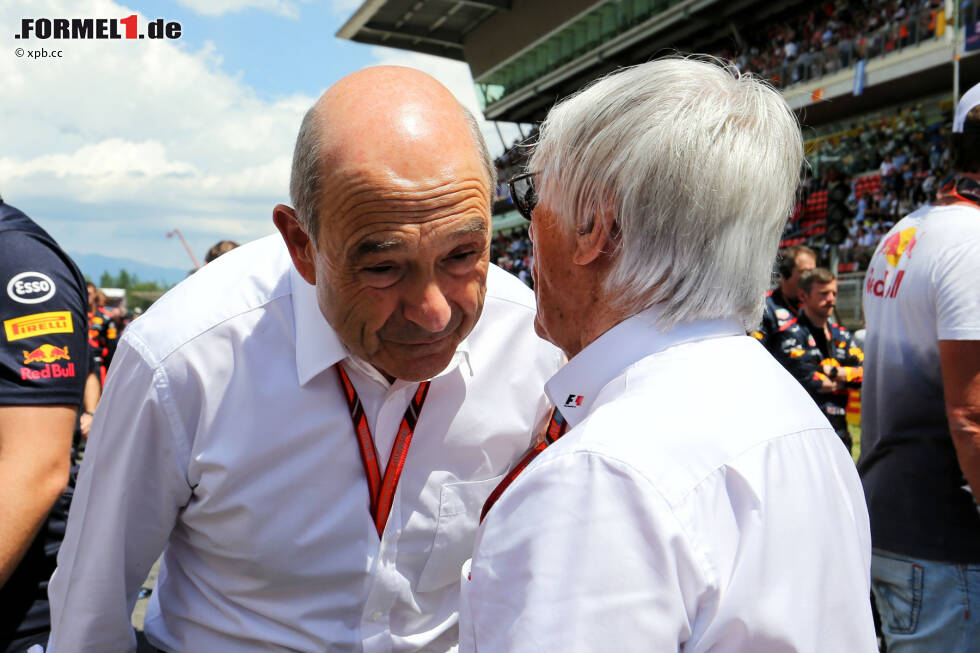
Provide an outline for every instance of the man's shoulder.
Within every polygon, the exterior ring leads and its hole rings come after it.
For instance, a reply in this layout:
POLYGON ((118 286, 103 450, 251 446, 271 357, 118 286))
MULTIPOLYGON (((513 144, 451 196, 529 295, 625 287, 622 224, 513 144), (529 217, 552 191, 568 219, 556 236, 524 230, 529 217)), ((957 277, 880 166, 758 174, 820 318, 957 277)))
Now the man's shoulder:
POLYGON ((766 298, 766 304, 773 312, 776 318, 781 322, 790 318, 793 314, 787 301, 780 288, 777 287, 769 292, 766 298))
POLYGON ((954 247, 977 242, 980 238, 980 207, 972 205, 956 204, 937 206, 929 206, 911 214, 896 226, 896 231, 902 223, 911 218, 920 217, 919 224, 909 225, 920 227, 924 236, 943 247, 954 247))
POLYGON ((488 269, 486 300, 492 300, 500 305, 503 310, 509 309, 524 313, 530 311, 532 315, 536 310, 536 304, 533 291, 515 276, 507 272, 495 265, 491 264, 488 269))
POLYGON ((0 250, 3 254, 0 258, 0 292, 4 300, 12 300, 17 308, 40 309, 48 307, 52 300, 61 300, 77 307, 81 314, 85 314, 85 297, 84 280, 76 264, 48 233, 20 211, 0 202, 0 250))
POLYGON ((785 436, 829 428, 825 419, 806 393, 765 350, 749 337, 728 337, 692 343, 645 358, 626 370, 625 390, 613 396, 600 394, 593 412, 563 438, 566 449, 619 459, 656 485, 670 502, 678 500, 705 478, 752 449, 774 446, 785 436), (745 372, 745 378, 733 379, 728 375, 711 373, 713 359, 745 372))
POLYGON ((127 328, 124 338, 139 340, 147 352, 158 362, 186 343, 219 326, 236 320, 291 292, 289 271, 292 265, 287 249, 279 236, 274 234, 241 246, 200 269, 170 290, 127 328))
POLYGON ((782 341, 785 340, 798 340, 802 342, 806 342, 811 334, 807 326, 801 323, 799 317, 792 317, 784 321, 780 321, 779 327, 777 331, 777 338, 782 341))
POLYGON ((529 373, 533 367, 542 373, 541 385, 559 368, 564 359, 559 349, 536 334, 534 326, 536 306, 533 292, 518 279, 492 264, 487 277, 487 290, 483 310, 479 320, 468 338, 477 356, 486 360, 493 360, 496 370, 513 369, 529 373))
POLYGON ((850 331, 841 323, 832 321, 828 321, 828 325, 831 331, 832 335, 834 335, 836 339, 849 340, 853 337, 850 331))

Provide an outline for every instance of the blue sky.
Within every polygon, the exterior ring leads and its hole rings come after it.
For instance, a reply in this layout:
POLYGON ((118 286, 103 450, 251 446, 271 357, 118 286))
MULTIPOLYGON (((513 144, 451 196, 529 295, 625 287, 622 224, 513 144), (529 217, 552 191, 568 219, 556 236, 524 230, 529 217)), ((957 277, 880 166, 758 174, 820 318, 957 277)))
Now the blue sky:
MULTIPOLYGON (((463 104, 479 112, 467 66, 459 62, 339 40, 334 35, 361 3, 356 0, 156 0, 131 4, 106 0, 5 0, 0 3, 0 77, 4 82, 0 113, 0 192, 4 200, 31 215, 70 252, 125 257, 167 267, 188 268, 188 259, 182 247, 165 233, 179 227, 199 259, 215 241, 227 238, 244 242, 272 232, 271 210, 276 202, 288 202, 289 165, 294 138, 303 113, 323 90, 347 73, 378 63, 408 65, 431 73, 451 89, 463 104), (137 13, 141 32, 147 20, 180 21, 183 32, 178 40, 15 40, 23 18, 120 18, 137 13), (32 59, 16 55, 17 48, 61 50, 61 58, 32 59)), ((501 143, 491 123, 482 126, 492 152, 500 152, 501 143)), ((507 140, 517 135, 516 126, 502 126, 507 140)))

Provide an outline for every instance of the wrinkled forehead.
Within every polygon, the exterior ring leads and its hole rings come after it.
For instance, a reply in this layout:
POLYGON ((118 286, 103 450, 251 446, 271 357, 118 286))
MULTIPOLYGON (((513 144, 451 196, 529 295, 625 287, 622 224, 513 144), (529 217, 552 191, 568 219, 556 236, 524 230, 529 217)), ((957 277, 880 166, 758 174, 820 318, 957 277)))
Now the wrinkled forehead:
POLYGON ((333 175, 321 202, 321 243, 346 258, 353 251, 363 251, 365 242, 391 244, 396 240, 401 247, 411 240, 419 244, 467 234, 488 238, 490 221, 490 195, 478 163, 461 162, 457 165, 436 166, 426 170, 418 167, 411 176, 385 165, 352 166, 343 173, 333 175))
POLYGON ((481 170, 481 156, 473 135, 458 111, 434 111, 420 105, 402 106, 397 115, 389 115, 386 119, 345 121, 341 124, 327 125, 320 137, 319 165, 321 176, 329 183, 340 183, 337 177, 369 176, 388 176, 408 181, 416 180, 423 183, 452 176, 481 170))

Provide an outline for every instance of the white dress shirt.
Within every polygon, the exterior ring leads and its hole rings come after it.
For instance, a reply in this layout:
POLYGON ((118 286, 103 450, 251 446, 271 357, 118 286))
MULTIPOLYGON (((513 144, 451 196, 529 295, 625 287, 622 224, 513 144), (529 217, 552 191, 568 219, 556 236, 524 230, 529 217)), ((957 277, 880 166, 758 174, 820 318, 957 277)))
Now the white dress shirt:
POLYGON ((119 345, 93 427, 56 570, 50 585, 53 630, 48 651, 121 652, 136 649, 129 618, 141 583, 162 550, 163 562, 144 624, 148 639, 163 650, 184 652, 452 650, 457 640, 459 566, 469 557, 482 502, 546 418, 545 382, 561 364, 561 352, 533 334, 534 296, 518 280, 492 266, 482 316, 449 365, 432 383, 416 429, 382 540, 369 515, 367 484, 348 407, 333 366, 341 360, 358 392, 384 469, 398 425, 418 384, 387 380, 370 366, 350 358, 317 306, 314 289, 297 274, 277 234, 234 250, 182 282, 129 327, 119 345))
POLYGON ((822 414, 799 384, 733 321, 707 321, 661 332, 653 309, 620 323, 587 347, 550 380, 546 390, 569 422, 570 430, 528 465, 494 506, 479 529, 472 564, 464 568, 460 623, 460 651, 665 652, 869 652, 877 650, 869 602, 870 537, 863 492, 853 462, 822 414))

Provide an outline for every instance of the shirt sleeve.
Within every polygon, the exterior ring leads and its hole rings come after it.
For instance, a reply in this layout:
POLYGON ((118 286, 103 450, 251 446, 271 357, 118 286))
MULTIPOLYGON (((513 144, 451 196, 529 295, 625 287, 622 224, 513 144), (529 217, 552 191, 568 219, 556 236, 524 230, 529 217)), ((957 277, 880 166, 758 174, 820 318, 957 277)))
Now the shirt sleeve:
POLYGON ((460 651, 487 653, 526 651, 676 651, 690 636, 698 597, 706 586, 692 550, 676 518, 660 495, 622 463, 597 455, 580 452, 561 456, 525 470, 485 518, 467 578, 463 578, 460 651))
POLYGON ((977 232, 944 253, 936 277, 936 298, 937 331, 939 340, 980 340, 980 284, 980 256, 976 255, 980 247, 980 229, 977 232))
POLYGON ((11 230, 0 234, 0 317, 4 329, 0 333, 0 405, 76 405, 80 403, 88 370, 87 331, 84 300, 75 273, 60 251, 56 250, 49 242, 29 232, 11 230))
POLYGON ((188 503, 192 492, 186 478, 188 452, 164 370, 149 363, 139 340, 123 337, 117 352, 117 357, 95 417, 56 570, 49 585, 52 631, 47 650, 51 653, 94 651, 132 652, 137 649, 130 618, 141 585, 164 546, 176 522, 180 508, 188 503))

